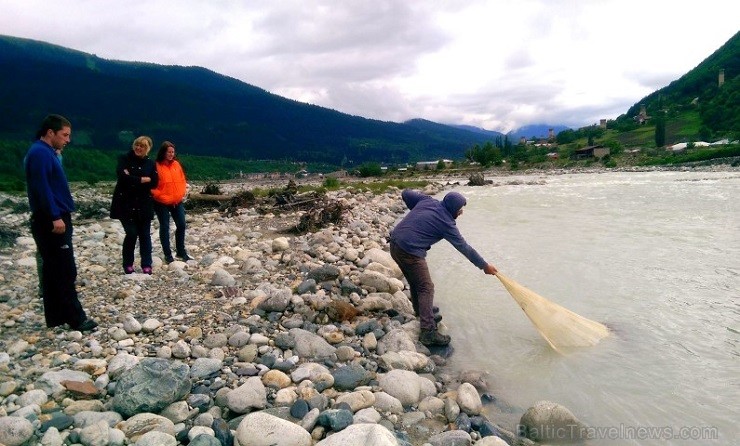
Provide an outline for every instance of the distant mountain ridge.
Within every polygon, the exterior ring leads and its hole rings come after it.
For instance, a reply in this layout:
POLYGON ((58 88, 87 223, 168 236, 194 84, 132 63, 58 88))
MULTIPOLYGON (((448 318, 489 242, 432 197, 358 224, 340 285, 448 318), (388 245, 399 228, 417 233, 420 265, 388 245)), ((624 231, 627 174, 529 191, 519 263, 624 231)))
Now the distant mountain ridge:
POLYGON ((330 163, 335 165, 373 161, 388 163, 405 163, 423 159, 462 158, 467 149, 490 140, 489 135, 423 120, 412 120, 406 123, 386 122, 359 117, 277 96, 259 88, 200 67, 167 66, 147 63, 106 60, 90 54, 42 42, 0 35, 0 113, 13 119, 0 120, 0 138, 29 139, 42 116, 50 112, 62 113, 73 122, 73 137, 77 144, 103 149, 125 150, 132 135, 148 134, 156 141, 172 140, 186 153, 246 159, 281 159, 330 163))
POLYGON ((521 137, 528 139, 547 139, 550 135, 550 131, 552 130, 553 135, 557 135, 561 131, 569 129, 569 126, 559 125, 537 124, 531 125, 524 126, 514 131, 507 133, 507 134, 512 142, 517 143, 521 137))

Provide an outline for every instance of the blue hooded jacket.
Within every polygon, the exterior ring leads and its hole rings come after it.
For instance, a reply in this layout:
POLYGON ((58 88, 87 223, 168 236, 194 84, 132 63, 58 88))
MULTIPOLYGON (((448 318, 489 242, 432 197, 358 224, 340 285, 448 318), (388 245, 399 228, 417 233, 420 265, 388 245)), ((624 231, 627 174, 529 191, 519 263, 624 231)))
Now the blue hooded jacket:
POLYGON ((424 258, 432 245, 442 239, 446 240, 476 266, 481 269, 488 264, 465 240, 460 233, 456 225, 455 218, 458 212, 466 203, 466 199, 460 194, 456 192, 450 192, 440 201, 417 191, 407 189, 402 192, 402 198, 410 211, 396 226, 391 232, 390 240, 407 253, 415 256, 424 258))

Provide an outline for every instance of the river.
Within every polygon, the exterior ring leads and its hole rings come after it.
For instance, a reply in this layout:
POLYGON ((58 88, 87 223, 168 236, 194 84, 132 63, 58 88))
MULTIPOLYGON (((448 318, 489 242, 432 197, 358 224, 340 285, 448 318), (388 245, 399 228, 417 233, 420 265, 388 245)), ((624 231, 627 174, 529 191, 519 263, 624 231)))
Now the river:
POLYGON ((497 403, 487 406, 488 415, 513 432, 522 413, 540 399, 562 404, 598 433, 588 445, 709 444, 734 444, 740 436, 738 417, 740 413, 740 172, 613 172, 492 178, 496 185, 480 187, 455 186, 469 201, 457 225, 470 244, 503 273, 533 291, 585 317, 607 324, 613 334, 596 346, 561 355, 550 348, 496 278, 484 275, 443 240, 432 248, 428 257, 436 289, 436 299, 453 340, 454 352, 449 361, 454 368, 484 370, 497 403))

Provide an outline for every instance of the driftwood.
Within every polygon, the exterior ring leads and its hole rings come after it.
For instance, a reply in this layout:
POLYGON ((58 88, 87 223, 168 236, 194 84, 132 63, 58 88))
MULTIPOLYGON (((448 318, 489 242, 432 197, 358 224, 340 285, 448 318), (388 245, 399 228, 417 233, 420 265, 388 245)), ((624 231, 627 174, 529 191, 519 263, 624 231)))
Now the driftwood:
POLYGON ((341 223, 345 209, 338 201, 323 202, 318 205, 314 206, 301 216, 296 228, 299 233, 314 232, 331 224, 336 224, 341 223))
POLYGON ((241 209, 252 207, 260 214, 279 214, 283 212, 302 212, 298 222, 290 231, 296 233, 314 232, 331 224, 339 224, 342 220, 345 209, 339 202, 327 199, 326 195, 313 191, 299 194, 295 183, 291 181, 285 188, 267 197, 258 198, 250 191, 241 192, 234 195, 191 193, 185 207, 190 210, 212 210, 216 209, 228 215, 234 215, 241 209))

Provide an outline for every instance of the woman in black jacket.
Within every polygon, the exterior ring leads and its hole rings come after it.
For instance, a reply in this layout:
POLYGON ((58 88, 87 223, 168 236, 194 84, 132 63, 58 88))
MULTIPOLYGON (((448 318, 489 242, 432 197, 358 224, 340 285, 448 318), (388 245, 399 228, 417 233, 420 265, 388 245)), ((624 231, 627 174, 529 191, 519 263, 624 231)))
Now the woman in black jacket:
POLYGON ((117 182, 114 190, 110 216, 121 221, 125 232, 122 251, 123 267, 125 274, 130 274, 134 272, 134 254, 136 243, 138 238, 141 260, 142 273, 152 274, 152 255, 151 224, 154 214, 151 194, 151 190, 157 186, 158 178, 155 163, 147 157, 152 145, 152 140, 147 136, 140 136, 134 140, 131 151, 119 157, 117 168, 117 182))

